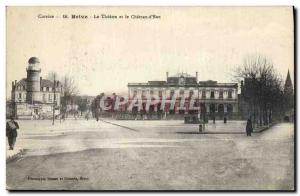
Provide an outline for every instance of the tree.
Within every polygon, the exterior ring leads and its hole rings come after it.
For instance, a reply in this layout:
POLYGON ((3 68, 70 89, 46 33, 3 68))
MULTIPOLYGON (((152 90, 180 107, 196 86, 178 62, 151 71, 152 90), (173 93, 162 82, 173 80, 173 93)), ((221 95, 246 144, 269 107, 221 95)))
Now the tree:
POLYGON ((274 112, 280 112, 283 100, 283 87, 281 78, 275 70, 273 65, 271 61, 265 57, 260 55, 253 56, 249 56, 245 58, 242 65, 235 69, 235 77, 239 80, 244 80, 244 85, 242 91, 242 99, 248 104, 249 108, 249 113, 255 122, 259 121, 259 125, 268 124, 272 119, 274 112))
POLYGON ((62 79, 63 89, 62 105, 62 109, 64 116, 66 113, 66 111, 67 105, 72 104, 74 104, 74 97, 79 93, 77 85, 75 81, 74 77, 73 77, 69 75, 65 75, 62 79))
POLYGON ((88 110, 88 100, 84 98, 79 97, 79 100, 76 101, 77 106, 78 104, 78 109, 81 113, 82 116, 82 113, 88 110))

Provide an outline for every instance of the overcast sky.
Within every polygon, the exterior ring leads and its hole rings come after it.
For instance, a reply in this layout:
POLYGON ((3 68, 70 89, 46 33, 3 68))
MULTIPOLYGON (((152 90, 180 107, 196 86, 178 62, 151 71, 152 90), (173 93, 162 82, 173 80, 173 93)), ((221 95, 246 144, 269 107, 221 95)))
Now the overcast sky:
POLYGON ((248 55, 257 54, 263 55, 272 60, 278 72, 285 78, 289 68, 293 79, 294 70, 293 57, 293 13, 291 7, 185 7, 125 7, 121 8, 115 7, 11 7, 7 8, 7 96, 10 97, 11 81, 26 77, 26 68, 28 59, 34 55, 41 60, 42 77, 45 78, 48 72, 56 72, 60 75, 70 74, 75 77, 81 94, 94 95, 104 92, 127 92, 127 82, 146 82, 150 80, 166 80, 166 70, 171 76, 179 72, 186 72, 193 75, 198 71, 200 80, 216 80, 220 82, 232 82, 231 74, 234 68, 242 63, 243 58, 248 55), (140 15, 147 16, 153 14, 162 17, 158 19, 93 19, 94 14, 99 15, 104 14, 117 16, 122 15, 140 15), (70 15, 74 14, 89 15, 89 19, 61 19, 62 14, 70 15), (60 17, 52 19, 38 18, 39 14, 60 17))

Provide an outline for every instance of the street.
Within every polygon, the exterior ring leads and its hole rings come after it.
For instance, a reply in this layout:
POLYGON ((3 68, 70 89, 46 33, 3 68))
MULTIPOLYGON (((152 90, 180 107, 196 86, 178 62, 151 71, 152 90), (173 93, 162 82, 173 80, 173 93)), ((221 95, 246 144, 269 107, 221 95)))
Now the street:
POLYGON ((245 129, 245 121, 229 121, 226 125, 221 121, 206 126, 206 131, 223 131, 227 134, 198 134, 198 125, 185 124, 181 121, 125 121, 107 120, 103 121, 67 120, 63 122, 56 121, 53 127, 50 121, 25 121, 18 121, 20 128, 16 146, 25 150, 25 154, 14 160, 7 162, 7 188, 15 190, 70 190, 206 190, 294 190, 294 125, 290 123, 278 124, 261 133, 254 133, 252 137, 246 137, 246 134, 241 134, 245 129))

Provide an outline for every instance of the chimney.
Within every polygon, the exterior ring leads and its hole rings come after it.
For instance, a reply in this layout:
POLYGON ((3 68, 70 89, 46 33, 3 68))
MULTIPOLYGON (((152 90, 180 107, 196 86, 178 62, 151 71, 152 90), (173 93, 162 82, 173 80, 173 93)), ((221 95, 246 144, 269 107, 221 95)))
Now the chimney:
POLYGON ((42 92, 42 77, 40 77, 40 86, 42 92))
POLYGON ((245 81, 241 80, 241 94, 245 93, 243 92, 244 90, 244 82, 245 81))
POLYGON ((196 72, 196 80, 198 83, 198 72, 196 72))
POLYGON ((15 80, 15 86, 17 84, 17 80, 15 80))
POLYGON ((167 79, 169 74, 167 71, 166 74, 167 79))
POLYGON ((14 81, 12 81, 12 90, 14 90, 14 81))

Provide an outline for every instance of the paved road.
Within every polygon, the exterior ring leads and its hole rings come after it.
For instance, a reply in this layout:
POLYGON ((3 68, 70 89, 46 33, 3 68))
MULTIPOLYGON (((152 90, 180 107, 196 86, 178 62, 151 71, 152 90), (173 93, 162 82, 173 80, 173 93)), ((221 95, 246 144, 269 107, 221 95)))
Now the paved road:
MULTIPOLYGON (((121 125, 121 127, 103 122, 87 121, 70 121, 53 127, 45 121, 33 123, 20 122, 22 128, 18 142, 18 145, 28 149, 26 155, 14 161, 7 163, 7 186, 11 189, 46 189, 105 190, 118 189, 125 190, 140 189, 138 190, 151 189, 170 190, 183 189, 187 190, 194 189, 239 189, 288 190, 293 189, 294 137, 294 124, 279 124, 264 132, 255 134, 251 138, 241 134, 207 135, 196 134, 197 127, 193 125, 185 125, 178 121, 112 121, 121 125), (129 127, 137 131, 127 129, 122 126, 129 127), (46 124, 41 126, 41 122, 46 124)), ((243 122, 231 122, 226 129, 244 129, 243 122)), ((221 127, 221 122, 214 126, 221 127)))

